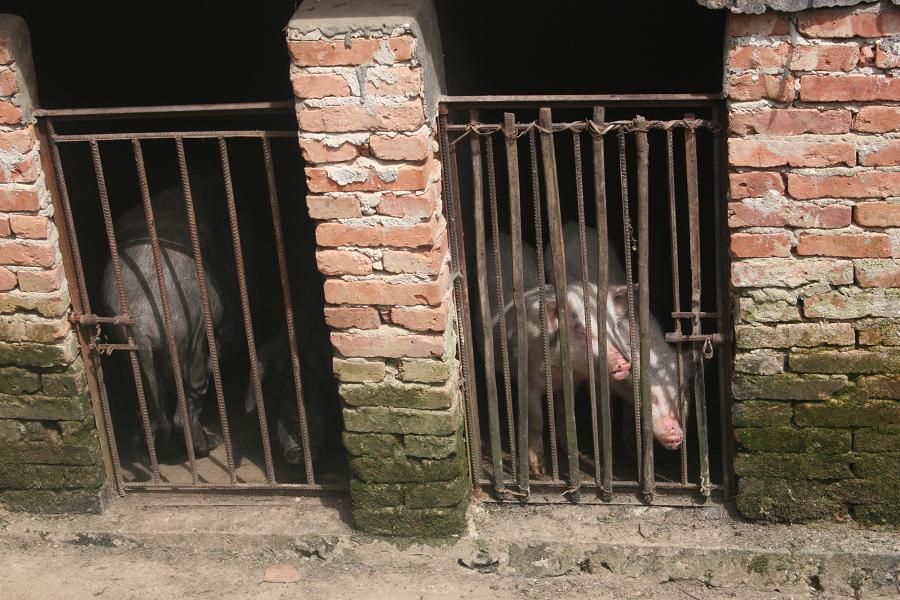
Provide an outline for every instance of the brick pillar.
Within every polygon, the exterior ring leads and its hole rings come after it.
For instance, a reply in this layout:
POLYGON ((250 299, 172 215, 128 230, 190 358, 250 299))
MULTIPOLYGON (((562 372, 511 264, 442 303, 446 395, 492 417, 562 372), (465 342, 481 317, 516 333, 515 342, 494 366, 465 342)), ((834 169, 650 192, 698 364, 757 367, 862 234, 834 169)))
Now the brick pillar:
POLYGON ((343 404, 344 438, 353 476, 350 486, 356 527, 378 534, 440 536, 458 532, 464 527, 468 487, 463 434, 446 224, 441 213, 440 166, 436 156, 436 102, 441 86, 440 41, 431 0, 341 2, 327 0, 299 8, 288 28, 288 44, 309 193, 307 200, 310 215, 317 220, 317 263, 325 279, 325 316, 336 353, 334 368, 343 404))
POLYGON ((52 512, 98 510, 104 477, 97 436, 77 338, 68 321, 70 299, 60 251, 59 236, 53 220, 53 208, 41 161, 45 149, 37 143, 32 112, 37 101, 28 30, 23 20, 17 16, 0 14, 0 502, 12 509, 52 512))
POLYGON ((851 515, 866 523, 900 522, 900 255, 900 87, 896 69, 900 64, 900 10, 887 1, 850 8, 730 16, 727 34, 726 88, 730 110, 729 164, 730 172, 731 281, 736 303, 735 413, 739 510, 748 517, 795 521, 851 515))

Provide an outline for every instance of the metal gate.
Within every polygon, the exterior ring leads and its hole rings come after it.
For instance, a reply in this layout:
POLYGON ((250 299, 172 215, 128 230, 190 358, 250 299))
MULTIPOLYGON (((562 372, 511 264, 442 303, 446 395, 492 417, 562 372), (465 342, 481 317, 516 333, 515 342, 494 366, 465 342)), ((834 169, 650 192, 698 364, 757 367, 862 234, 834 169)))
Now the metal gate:
MULTIPOLYGON (((314 456, 323 433, 310 409, 320 398, 304 397, 303 349, 309 341, 307 315, 298 313, 282 222, 276 164, 279 152, 299 158, 292 102, 43 110, 37 111, 43 145, 48 148, 52 165, 47 165, 74 308, 71 320, 78 328, 95 403, 99 403, 105 444, 117 491, 156 489, 173 490, 286 490, 321 492, 345 489, 343 474, 323 474, 322 461, 314 456), (158 293, 158 303, 152 304, 166 344, 158 359, 171 374, 168 405, 155 389, 133 332, 140 323, 130 311, 136 296, 122 276, 140 272, 141 265, 126 264, 129 229, 112 217, 122 210, 119 195, 129 195, 139 220, 138 242, 148 250, 147 285, 158 293), (234 394, 246 391, 246 419, 238 408, 237 419, 226 381, 231 374, 220 366, 223 330, 216 330, 216 306, 226 304, 228 287, 214 277, 209 265, 218 259, 206 244, 204 223, 197 216, 214 209, 204 204, 217 204, 230 233, 219 249, 233 267, 235 317, 246 358, 232 370, 249 372, 249 381, 234 394), (265 193, 248 210, 270 215, 271 254, 277 257, 273 288, 251 311, 250 279, 259 267, 244 257, 259 244, 252 231, 242 233, 236 177, 250 162, 265 193), (267 383, 263 369, 276 352, 260 357, 261 340, 254 334, 261 315, 280 324, 269 328, 286 338, 283 355, 290 358, 283 370, 293 399, 288 402, 280 394, 274 410, 262 396, 267 383), (190 306, 201 318, 198 330, 210 376, 191 389, 184 359, 187 350, 179 346, 180 308, 190 306), (211 379, 215 403, 222 446, 205 457, 197 456, 197 429, 190 425, 198 414, 211 379), (154 164, 144 157, 166 156, 183 221, 173 223, 163 218, 154 186, 154 164), (123 465, 123 442, 114 425, 132 400, 139 418, 134 427, 143 444, 134 454, 146 452, 144 464, 123 465), (97 314, 98 268, 86 270, 85 254, 107 258, 103 284, 114 283, 119 308, 110 314, 97 314), (216 158, 218 197, 199 196, 192 164, 201 155, 216 158), (109 362, 119 354, 131 391, 111 393, 109 362), (166 458, 158 455, 162 430, 184 438, 180 456, 166 458), (269 431, 276 425, 293 424, 282 447, 285 460, 274 450, 269 431), (172 251, 192 259, 194 270, 179 275, 191 284, 178 285, 172 251), (250 428, 251 450, 238 448, 237 437, 250 428), (187 299, 178 296, 196 285, 197 295, 187 299), (288 464, 286 445, 291 445, 296 462, 288 464), (239 165, 229 155, 241 151, 239 165), (130 179, 130 193, 122 182, 130 179)), ((287 189, 281 188, 300 206, 306 189, 287 189)), ((302 186, 303 164, 282 170, 299 173, 302 186)), ((321 397, 330 399, 329 381, 325 381, 321 397)), ((214 433, 200 430, 211 448, 214 433)), ((326 377, 331 378, 330 359, 326 377)))
POLYGON ((524 96, 444 97, 440 113, 440 142, 444 172, 444 209, 449 225, 453 263, 458 272, 455 287, 466 403, 466 425, 472 481, 501 500, 523 500, 537 492, 575 501, 701 503, 713 494, 729 497, 731 488, 729 373, 731 358, 723 188, 723 106, 721 97, 710 95, 627 95, 619 96, 524 96), (615 283, 614 254, 625 259, 618 272, 625 280, 615 283), (676 446, 678 451, 655 449, 654 437, 676 446), (549 436, 538 436, 546 418, 549 436), (663 339, 657 320, 667 326, 663 339))

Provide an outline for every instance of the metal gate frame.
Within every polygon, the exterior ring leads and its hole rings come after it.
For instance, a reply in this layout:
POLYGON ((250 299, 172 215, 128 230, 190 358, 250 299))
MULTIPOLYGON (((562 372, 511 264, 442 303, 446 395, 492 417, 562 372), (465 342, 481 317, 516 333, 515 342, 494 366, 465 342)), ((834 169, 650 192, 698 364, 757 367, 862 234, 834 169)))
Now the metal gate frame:
POLYGON ((235 115, 294 114, 293 101, 62 109, 36 109, 34 114, 38 121, 37 133, 42 148, 41 157, 54 208, 54 221, 60 237, 60 245, 73 308, 69 319, 77 333, 85 363, 89 389, 96 420, 101 431, 101 447, 108 476, 120 497, 131 491, 216 492, 275 492, 334 493, 347 491, 346 485, 316 483, 313 471, 307 423, 302 395, 300 367, 283 236, 269 139, 297 137, 297 130, 215 130, 68 134, 57 134, 54 121, 82 120, 138 119, 235 115), (165 316, 166 333, 176 381, 179 411, 184 423, 188 423, 184 389, 174 344, 170 312, 140 141, 151 139, 166 139, 175 141, 193 255, 200 291, 203 316, 213 370, 213 380, 226 451, 229 484, 199 482, 189 426, 183 428, 193 483, 161 481, 151 435, 148 442, 151 464, 152 482, 124 481, 100 359, 100 354, 121 351, 129 352, 145 433, 150 426, 136 354, 137 348, 131 341, 125 344, 100 343, 98 332, 101 324, 111 324, 128 328, 133 322, 122 297, 121 281, 116 281, 120 292, 121 314, 110 316, 92 314, 73 215, 58 147, 61 143, 80 142, 89 143, 113 265, 120 280, 115 237, 98 143, 104 141, 130 141, 133 146, 143 204, 165 316), (278 263, 305 462, 307 483, 279 483, 275 480, 268 429, 249 308, 226 141, 235 138, 254 138, 260 140, 265 166, 278 263), (212 139, 218 141, 241 298, 241 306, 251 363, 250 368, 263 442, 267 481, 263 483, 237 482, 216 350, 183 143, 184 139, 212 139))
MULTIPOLYGON (((445 216, 447 220, 455 277, 454 292, 459 327, 458 348, 461 359, 466 418, 465 425, 471 477, 475 491, 493 489, 495 501, 521 501, 529 495, 532 486, 579 501, 581 490, 596 492, 602 502, 633 503, 632 492, 639 492, 642 502, 663 505, 668 502, 652 502, 657 490, 670 501, 672 492, 683 497, 671 505, 684 505, 684 491, 696 492, 699 504, 713 496, 731 499, 734 490, 731 404, 732 332, 729 280, 730 258, 723 240, 728 241, 725 192, 727 188, 725 103, 722 94, 628 94, 624 95, 480 96, 443 96, 440 101, 439 126, 445 216), (470 134, 476 227, 476 261, 479 290, 487 290, 483 184, 479 135, 487 137, 488 179, 493 179, 490 134, 500 132, 506 139, 512 218, 517 223, 520 197, 516 137, 530 132, 532 168, 536 170, 535 138, 541 138, 548 220, 555 273, 559 273, 562 247, 558 189, 553 134, 564 130, 592 132, 594 139, 594 162, 597 214, 606 214, 603 145, 595 142, 604 134, 627 129, 636 132, 638 148, 638 225, 640 309, 640 344, 632 343, 632 359, 640 351, 641 378, 634 377, 636 412, 640 411, 637 433, 639 481, 612 481, 611 434, 607 426, 602 436, 603 452, 599 449, 596 399, 591 389, 596 476, 593 482, 582 482, 573 435, 575 426, 570 352, 565 340, 565 310, 560 313, 560 338, 570 472, 568 481, 529 482, 525 418, 518 418, 518 444, 514 443, 512 417, 509 423, 512 480, 505 475, 489 479, 483 476, 478 403, 472 377, 475 372, 471 315, 455 143, 470 134), (684 108, 711 107, 712 122, 701 122, 688 112, 681 124, 685 130, 692 290, 690 310, 681 310, 676 286, 673 317, 676 331, 666 334, 667 342, 678 342, 680 365, 683 342, 692 347, 700 373, 695 384, 701 465, 698 483, 687 482, 684 443, 682 447, 682 482, 655 482, 652 431, 647 416, 650 411, 649 382, 646 376, 649 353, 649 303, 647 259, 648 156, 647 133, 651 122, 603 122, 606 107, 684 108), (715 219, 716 312, 700 311, 697 154, 694 127, 705 126, 714 132, 713 164, 715 219), (709 478, 708 436, 701 353, 708 353, 714 343, 718 348, 722 484, 713 484, 709 478), (540 120, 526 124, 516 122, 514 113, 505 113, 504 123, 480 123, 479 110, 511 110, 515 108, 540 109, 540 120), (593 108, 593 117, 574 123, 553 122, 551 108, 593 108), (717 333, 703 333, 701 319, 715 319, 717 333), (468 122, 454 123, 450 112, 468 110, 468 122), (683 318, 691 323, 690 334, 682 332, 683 318)), ((498 406, 490 332, 485 324, 484 348, 493 473, 504 473, 498 406)), ((600 376, 600 406, 604 424, 610 422, 609 383, 600 376)), ((513 233, 513 277, 521 283, 521 233, 513 233)), ((582 242, 584 238, 583 195, 579 160, 576 169, 582 242)), ((488 189, 493 225, 496 231, 496 193, 490 180, 488 189)), ((514 291, 518 324, 524 315, 524 297, 514 291)), ((672 182, 672 124, 667 129, 669 148, 668 176, 672 182)), ((527 401, 519 387, 518 414, 527 413, 527 401)), ((601 267, 598 296, 606 293, 605 267, 601 267)), ((669 196, 675 229, 675 190, 670 182, 669 196)), ((482 313, 489 312, 487 292, 479 294, 482 313)), ((600 327, 601 362, 605 354, 605 331, 600 327)), ((633 294, 630 267, 626 266, 629 300, 633 294)), ((598 302, 600 323, 606 310, 598 302)), ((576 157, 580 155, 580 140, 575 140, 576 157)), ((679 286, 676 265, 672 285, 679 286)), ((507 394, 508 415, 514 410, 507 394)), ((602 262, 606 245, 600 244, 602 262)), ((556 451, 551 432, 551 453, 556 451)), ((504 370, 509 370, 504 351, 504 370)))

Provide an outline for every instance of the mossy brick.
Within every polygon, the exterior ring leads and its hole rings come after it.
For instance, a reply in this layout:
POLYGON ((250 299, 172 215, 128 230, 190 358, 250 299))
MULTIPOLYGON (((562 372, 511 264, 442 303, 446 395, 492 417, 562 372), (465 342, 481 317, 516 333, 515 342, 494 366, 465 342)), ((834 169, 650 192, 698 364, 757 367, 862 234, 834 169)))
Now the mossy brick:
POLYGON ((804 522, 825 519, 844 518, 848 510, 848 504, 874 501, 871 485, 866 481, 851 479, 835 482, 797 481, 789 479, 771 478, 743 477, 738 480, 738 492, 735 499, 738 511, 744 516, 751 519, 785 522, 804 522))
POLYGON ((368 508, 391 507, 401 506, 404 501, 404 496, 402 484, 385 484, 364 482, 353 478, 350 482, 350 493, 352 498, 353 506, 358 509, 364 507, 368 508))
POLYGON ((886 317, 891 318, 900 317, 900 289, 882 289, 860 290, 853 288, 847 288, 839 291, 831 291, 813 295, 803 299, 803 311, 805 316, 809 318, 840 319, 856 319, 868 317, 886 317))
POLYGON ((440 459, 417 459, 405 457, 381 457, 361 456, 350 458, 350 465, 351 471, 355 477, 367 482, 378 483, 396 483, 419 482, 446 481, 459 476, 462 471, 462 463, 458 458, 440 459))
POLYGON ((785 300, 761 301, 750 298, 740 298, 738 302, 739 315, 742 321, 749 323, 764 323, 797 321, 801 318, 799 309, 796 300, 792 301, 785 300))
POLYGON ((408 358, 400 360, 400 377, 405 381, 428 383, 438 383, 446 381, 450 379, 455 363, 451 361, 444 361, 408 358))
POLYGON ((104 477, 101 465, 81 466, 42 465, 24 464, 20 462, 0 462, 0 488, 15 489, 95 489, 102 485, 104 477))
POLYGON ((860 377, 856 382, 857 389, 868 397, 873 398, 900 399, 900 377, 894 376, 877 375, 860 377))
POLYGON ((858 452, 853 455, 853 462, 852 467, 853 471, 857 477, 868 480, 877 480, 883 478, 900 477, 900 452, 888 453, 868 453, 858 452))
POLYGON ((37 420, 82 420, 86 413, 86 403, 84 397, 60 397, 33 395, 16 395, 0 394, 0 418, 7 418, 37 420))
POLYGON ((349 359, 333 358, 333 372, 338 381, 345 383, 356 383, 379 382, 384 379, 386 369, 384 361, 372 361, 360 359, 349 359))
POLYGON ((383 407, 372 407, 344 408, 343 413, 345 430, 353 432, 365 432, 411 434, 445 436, 453 434, 459 426, 460 416, 455 406, 447 410, 424 410, 383 407))
POLYGON ((344 432, 342 435, 345 449, 352 456, 373 456, 380 457, 403 456, 403 450, 401 442, 398 436, 390 434, 360 433, 344 432))
POLYGON ((847 427, 868 427, 892 424, 900 424, 900 403, 889 400, 871 400, 842 399, 830 402, 813 404, 798 404, 794 410, 794 423, 801 426, 842 428, 847 427))
POLYGON ((50 368, 64 366, 72 362, 78 354, 77 341, 74 336, 69 336, 65 341, 55 344, 43 344, 26 342, 18 343, 0 342, 0 365, 6 365, 24 367, 37 367, 50 368))
POLYGON ((14 367, 0 368, 0 393, 9 394, 29 394, 37 392, 41 390, 41 379, 39 374, 28 370, 14 367))
POLYGON ((900 346, 900 323, 895 319, 889 320, 880 320, 862 321, 854 323, 860 345, 869 346, 900 346))
POLYGON ((76 490, 44 490, 30 489, 28 490, 0 490, 0 503, 10 510, 52 514, 67 513, 99 513, 102 509, 106 495, 102 489, 76 490))
POLYGON ((895 527, 900 525, 900 453, 882 454, 860 454, 855 455, 853 468, 857 475, 864 478, 873 490, 876 501, 871 503, 864 503, 860 506, 854 506, 853 515, 859 522, 869 525, 889 525, 895 527))
POLYGON ((828 454, 838 454, 850 452, 852 444, 852 433, 848 431, 825 429, 785 427, 767 427, 763 428, 735 428, 735 436, 740 446, 747 451, 828 454))
POLYGON ((853 474, 850 468, 851 455, 846 454, 824 455, 789 453, 791 454, 754 452, 755 453, 740 453, 735 457, 734 466, 735 474, 742 476, 772 478, 799 479, 810 479, 823 480, 852 478, 853 474))
POLYGON ((736 371, 753 375, 772 375, 784 372, 785 354, 772 350, 757 350, 752 352, 742 352, 737 354, 734 358, 734 366, 736 371))
POLYGON ((785 426, 790 424, 793 411, 792 407, 789 403, 751 400, 735 403, 733 407, 733 422, 736 427, 762 427, 785 426))
POLYGON ((461 434, 447 436, 431 436, 409 435, 404 436, 403 441, 404 453, 409 456, 424 458, 445 458, 458 451, 459 441, 462 437, 461 434))
POLYGON ((377 535, 405 537, 413 537, 419 539, 437 539, 459 534, 466 528, 466 514, 467 502, 465 501, 456 506, 444 508, 415 509, 404 507, 388 507, 382 508, 354 507, 353 520, 356 527, 365 532, 377 535))
POLYGON ((872 452, 877 453, 900 452, 900 426, 884 426, 884 427, 869 429, 858 429, 853 434, 853 449, 858 452, 872 452))
POLYGON ((739 325, 735 327, 736 346, 741 349, 770 348, 811 347, 828 346, 852 346, 855 342, 855 333, 852 325, 848 323, 791 323, 772 326, 751 325, 739 325))
POLYGON ((86 391, 86 381, 82 371, 79 370, 71 373, 45 373, 41 375, 41 380, 43 393, 52 396, 73 396, 81 394, 86 391))
POLYGON ((455 388, 448 384, 440 387, 420 384, 403 383, 394 381, 387 381, 382 383, 356 384, 341 384, 339 391, 341 396, 347 405, 358 407, 365 406, 374 406, 433 410, 448 408, 452 402, 452 398, 455 388))
POLYGON ((23 425, 20 421, 12 419, 0 419, 0 443, 8 443, 18 441, 22 439, 23 425))
POLYGON ((792 373, 780 373, 782 374, 760 376, 736 374, 733 380, 732 387, 734 398, 740 400, 754 399, 767 400, 826 400, 848 385, 848 377, 837 375, 800 375, 792 373))
MULTIPOLYGON (((18 461, 28 464, 63 465, 94 465, 100 460, 99 446, 97 443, 79 444, 70 443, 56 444, 25 442, 4 443, 0 442, 0 456, 15 456, 18 461)), ((90 441, 96 442, 96 438, 90 441)))
POLYGON ((450 481, 410 484, 404 485, 404 506, 411 508, 440 508, 457 506, 467 498, 469 493, 469 486, 468 479, 464 474, 450 481))
POLYGON ((63 317, 69 309, 71 302, 67 289, 62 289, 57 291, 46 293, 17 291, 0 294, 0 313, 7 314, 26 312, 36 313, 45 318, 63 317))
POLYGON ((874 348, 847 350, 819 350, 807 352, 792 352, 788 358, 788 363, 791 370, 803 373, 828 373, 891 374, 895 373, 900 374, 900 348, 892 348, 878 347, 874 348))

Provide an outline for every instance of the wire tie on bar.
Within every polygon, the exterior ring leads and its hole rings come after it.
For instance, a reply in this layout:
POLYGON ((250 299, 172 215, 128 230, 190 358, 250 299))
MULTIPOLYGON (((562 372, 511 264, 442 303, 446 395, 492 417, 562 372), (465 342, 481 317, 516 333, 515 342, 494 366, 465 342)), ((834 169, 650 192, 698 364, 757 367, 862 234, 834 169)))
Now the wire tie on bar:
POLYGON ((714 350, 711 338, 707 337, 703 343, 702 354, 705 359, 709 359, 713 358, 714 354, 714 350))

